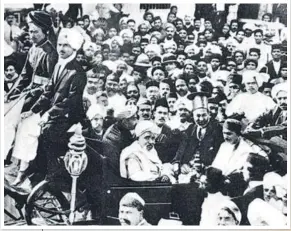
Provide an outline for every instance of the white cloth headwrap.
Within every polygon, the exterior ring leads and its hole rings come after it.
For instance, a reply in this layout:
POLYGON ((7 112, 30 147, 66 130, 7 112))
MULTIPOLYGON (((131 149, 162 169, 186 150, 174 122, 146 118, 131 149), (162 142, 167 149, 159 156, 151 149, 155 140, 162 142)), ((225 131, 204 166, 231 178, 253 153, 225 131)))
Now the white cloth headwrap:
POLYGON ((61 38, 65 38, 68 42, 68 43, 71 47, 77 51, 78 50, 82 47, 84 40, 83 36, 81 35, 79 31, 73 28, 63 28, 60 32, 59 36, 59 40, 61 38))

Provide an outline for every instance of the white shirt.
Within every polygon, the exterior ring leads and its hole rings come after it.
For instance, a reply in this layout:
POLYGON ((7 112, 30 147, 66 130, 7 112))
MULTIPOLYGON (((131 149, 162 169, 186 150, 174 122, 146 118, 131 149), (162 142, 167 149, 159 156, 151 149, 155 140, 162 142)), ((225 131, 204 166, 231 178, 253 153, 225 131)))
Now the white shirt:
POLYGON ((237 95, 226 108, 226 115, 229 116, 235 113, 241 114, 244 113, 246 118, 250 121, 248 122, 253 122, 260 116, 264 113, 269 111, 275 107, 276 105, 273 100, 269 97, 259 92, 257 92, 253 94, 246 92, 247 93, 242 93, 237 95))
POLYGON ((273 65, 276 73, 278 74, 280 69, 281 63, 281 61, 276 62, 276 61, 273 60, 273 65))
POLYGON ((56 71, 58 72, 58 76, 56 75, 55 75, 57 79, 62 72, 67 64, 73 60, 76 56, 76 52, 73 52, 73 54, 67 58, 66 59, 62 59, 60 56, 58 62, 56 65, 57 70, 56 71), (58 69, 59 68, 61 69, 58 69))

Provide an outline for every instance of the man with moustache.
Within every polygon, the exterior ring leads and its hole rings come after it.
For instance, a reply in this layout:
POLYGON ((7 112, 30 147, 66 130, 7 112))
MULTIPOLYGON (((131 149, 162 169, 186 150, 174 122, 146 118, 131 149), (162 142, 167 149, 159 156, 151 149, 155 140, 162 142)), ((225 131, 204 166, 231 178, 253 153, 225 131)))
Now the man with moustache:
POLYGON ((153 108, 156 102, 159 98, 160 94, 159 93, 159 83, 155 81, 151 81, 146 83, 146 97, 151 103, 153 108))
MULTIPOLYGON (((59 59, 56 65, 51 79, 46 87, 44 92, 38 100, 28 112, 22 114, 22 119, 30 117, 34 115, 40 114, 41 116, 39 124, 42 128, 42 132, 39 138, 39 144, 38 157, 42 156, 42 158, 46 160, 48 177, 52 176, 59 168, 58 157, 65 154, 68 148, 67 131, 74 124, 83 123, 85 116, 82 97, 86 82, 86 77, 82 67, 76 62, 76 54, 83 44, 84 40, 80 33, 77 30, 64 28, 60 33, 58 38, 57 49, 59 55, 59 59)), ((17 148, 15 147, 13 155, 23 156, 23 151, 17 152, 17 148)))
POLYGON ((182 100, 178 100, 176 103, 177 112, 176 116, 175 116, 170 120, 168 124, 171 128, 172 129, 177 129, 181 131, 182 132, 186 130, 190 125, 191 124, 190 119, 191 116, 190 116, 193 109, 193 107, 191 101, 187 100, 188 101, 182 100))
POLYGON ((246 132, 251 131, 254 129, 258 131, 260 131, 261 137, 270 138, 273 136, 282 136, 283 140, 287 140, 287 97, 288 93, 287 88, 287 83, 282 83, 275 85, 272 90, 272 98, 276 101, 277 105, 272 109, 268 111, 261 116, 255 120, 255 122, 248 127, 246 131, 246 132), (266 128, 272 126, 276 126, 277 128, 271 131, 265 132, 265 128, 266 128))
POLYGON ((126 90, 126 98, 129 99, 135 99, 135 100, 137 103, 140 98, 140 92, 138 86, 134 83, 132 82, 128 84, 126 90))
POLYGON ((168 98, 169 94, 170 95, 172 83, 169 79, 166 79, 162 80, 159 84, 160 95, 161 99, 163 97, 168 98))
POLYGON ((145 99, 141 99, 138 103, 137 105, 138 107, 138 113, 139 121, 144 120, 151 120, 152 118, 152 106, 149 100, 145 99))
POLYGON ((83 97, 87 99, 89 99, 91 105, 94 104, 96 104, 96 94, 98 90, 101 91, 98 88, 98 84, 100 80, 100 79, 95 76, 97 75, 91 75, 87 73, 87 83, 84 92, 83 97))
POLYGON ((168 121, 169 117, 169 106, 166 99, 164 98, 160 98, 162 99, 157 100, 153 112, 154 121, 155 123, 158 127, 158 134, 156 142, 155 147, 162 162, 163 163, 171 163, 177 152, 181 141, 183 138, 181 134, 183 134, 177 129, 173 130, 165 123, 168 121))
POLYGON ((137 193, 131 192, 123 196, 119 203, 119 219, 121 226, 152 226, 145 220, 144 216, 144 212, 145 202, 137 193))

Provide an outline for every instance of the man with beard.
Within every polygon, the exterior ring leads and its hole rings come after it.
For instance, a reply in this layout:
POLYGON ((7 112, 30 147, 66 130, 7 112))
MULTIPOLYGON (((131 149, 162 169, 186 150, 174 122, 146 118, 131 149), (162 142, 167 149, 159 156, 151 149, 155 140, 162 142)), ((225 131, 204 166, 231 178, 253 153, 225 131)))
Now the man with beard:
POLYGON ((189 95, 188 98, 189 100, 193 100, 193 117, 195 124, 189 126, 187 130, 185 131, 187 138, 183 139, 181 146, 183 150, 178 152, 174 159, 175 163, 179 164, 181 175, 179 178, 181 182, 189 182, 192 176, 204 172, 205 167, 209 166, 213 161, 220 146, 223 141, 222 128, 220 124, 216 121, 210 119, 208 107, 208 103, 209 89, 203 88, 199 89, 197 88, 196 92, 189 95))
POLYGON ((126 99, 124 95, 122 94, 120 94, 119 84, 119 80, 118 76, 114 73, 107 76, 106 81, 105 87, 108 98, 109 108, 116 109, 120 109, 125 105, 126 101, 126 99))
POLYGON ((182 78, 178 78, 175 82, 176 94, 177 92, 178 98, 179 100, 183 100, 188 101, 188 100, 187 96, 189 95, 188 86, 187 88, 187 83, 186 79, 185 79, 181 77, 182 78))
POLYGON ((176 129, 177 130, 171 130, 171 128, 165 123, 168 121, 169 117, 169 106, 166 99, 164 98, 160 98, 162 99, 157 100, 155 106, 153 115, 155 124, 158 126, 158 135, 156 141, 155 147, 158 153, 159 157, 163 164, 164 163, 172 163, 174 157, 175 157, 176 153, 178 150, 180 143, 183 138, 180 131, 176 129))
POLYGON ((173 24, 169 23, 167 23, 165 27, 166 35, 165 40, 164 38, 164 42, 170 41, 174 41, 174 37, 176 30, 175 26, 173 24))
POLYGON ((238 21, 236 20, 231 20, 230 25, 230 29, 229 33, 230 37, 235 37, 237 35, 238 29, 238 21))
POLYGON ((159 93, 159 83, 155 81, 151 81, 147 83, 146 84, 146 98, 151 102, 152 106, 153 108, 156 102, 159 98, 160 94, 159 93))
POLYGON ((124 195, 120 201, 119 206, 119 220, 122 226, 152 226, 145 220, 144 215, 145 201, 136 193, 126 193, 128 194, 124 195))
POLYGON ((261 137, 272 138, 270 137, 277 136, 282 136, 283 139, 287 140, 287 87, 287 83, 282 83, 274 86, 272 90, 272 98, 276 101, 277 105, 272 109, 268 111, 258 118, 255 121, 251 126, 251 128, 256 129, 258 129, 261 133, 261 137), (272 131, 264 132, 265 128, 269 127, 272 126, 276 126, 277 128, 272 131))
POLYGON ((138 105, 138 113, 139 121, 146 120, 151 120, 152 118, 152 106, 150 101, 146 99, 142 99, 138 102, 137 107, 138 105))
POLYGON ((184 20, 184 25, 185 23, 184 28, 187 32, 187 35, 189 35, 193 33, 194 29, 194 27, 191 22, 191 16, 189 15, 185 15, 184 20))
POLYGON ((201 83, 205 81, 207 81, 211 82, 211 80, 206 74, 208 70, 207 64, 206 60, 202 59, 201 59, 197 61, 197 76, 199 80, 199 83, 201 83))
POLYGON ((132 82, 128 84, 126 90, 126 98, 129 99, 135 99, 135 100, 137 103, 140 97, 140 94, 138 86, 134 83, 133 84, 132 82))
POLYGON ((15 85, 16 86, 19 79, 19 70, 17 70, 17 63, 13 60, 7 60, 6 58, 4 65, 4 75, 5 73, 4 89, 6 94, 9 94, 10 91, 14 89, 15 85))
POLYGON ((168 123, 168 124, 171 128, 172 129, 177 129, 181 131, 182 132, 186 130, 190 125, 191 124, 190 120, 190 116, 193 109, 192 107, 192 103, 188 100, 187 101, 183 100, 178 100, 176 103, 177 113, 168 123))
POLYGON ((99 91, 101 90, 98 86, 100 79, 96 77, 97 76, 93 74, 91 75, 87 73, 87 83, 84 92, 83 97, 89 99, 91 105, 96 104, 96 94, 99 89, 99 91))
POLYGON ((170 120, 175 116, 177 111, 176 107, 176 103, 178 99, 177 94, 172 92, 171 92, 167 98, 167 102, 169 106, 169 114, 170 120))
POLYGON ((266 96, 258 91, 258 88, 262 85, 260 73, 253 71, 245 71, 243 74, 243 79, 245 86, 246 92, 237 95, 226 108, 226 114, 228 117, 234 114, 244 115, 249 122, 253 122, 260 116, 266 112, 273 109, 275 107, 275 103, 273 101, 270 97, 266 96))

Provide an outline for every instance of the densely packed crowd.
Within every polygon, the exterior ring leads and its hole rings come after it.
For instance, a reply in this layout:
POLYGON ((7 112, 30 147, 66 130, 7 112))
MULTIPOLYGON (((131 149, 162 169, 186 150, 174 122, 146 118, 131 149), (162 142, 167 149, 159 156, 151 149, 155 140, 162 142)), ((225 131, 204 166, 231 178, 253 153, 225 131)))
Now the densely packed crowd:
MULTIPOLYGON (((11 186, 19 188, 35 168, 47 175, 54 174, 59 168, 58 157, 67 153, 68 131, 73 131, 72 125, 81 123, 86 141, 89 164, 84 174, 96 210, 100 204, 98 197, 102 176, 101 159, 106 157, 110 169, 114 174, 133 181, 167 182, 173 184, 197 183, 208 192, 202 207, 200 225, 285 225, 287 213, 287 89, 287 44, 286 27, 272 21, 272 15, 267 13, 260 19, 245 23, 236 18, 227 23, 227 16, 210 18, 187 15, 183 18, 176 17, 178 8, 172 5, 166 21, 149 11, 144 12, 142 23, 137 24, 135 19, 122 12, 122 4, 112 4, 108 9, 102 4, 97 4, 95 11, 107 9, 108 17, 83 15, 78 17, 82 4, 71 4, 68 12, 64 14, 48 4, 43 11, 27 11, 27 21, 21 25, 15 24, 15 15, 11 12, 5 13, 5 81, 5 147, 6 164, 11 159, 20 162, 18 174, 11 186), (235 203, 229 199, 245 195, 249 203, 235 203)), ((145 202, 137 195, 133 193, 125 196, 121 202, 120 216, 121 224, 142 225, 148 224, 142 216, 145 202), (127 213, 133 213, 132 218, 127 213)))

